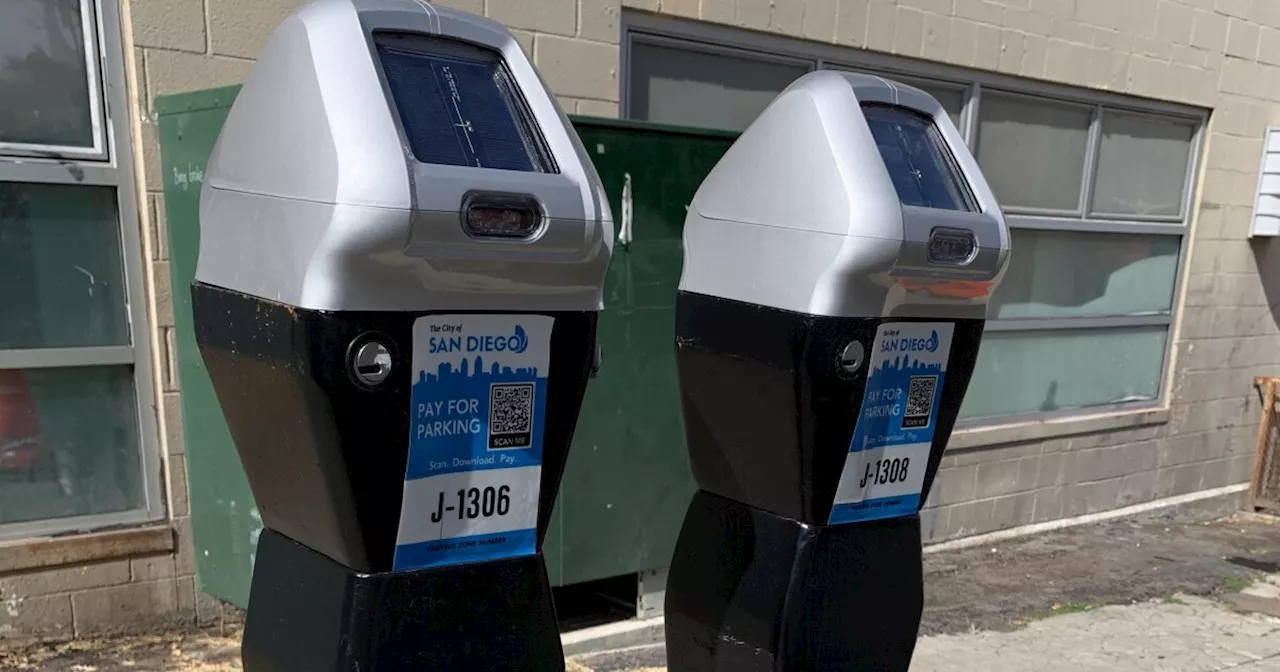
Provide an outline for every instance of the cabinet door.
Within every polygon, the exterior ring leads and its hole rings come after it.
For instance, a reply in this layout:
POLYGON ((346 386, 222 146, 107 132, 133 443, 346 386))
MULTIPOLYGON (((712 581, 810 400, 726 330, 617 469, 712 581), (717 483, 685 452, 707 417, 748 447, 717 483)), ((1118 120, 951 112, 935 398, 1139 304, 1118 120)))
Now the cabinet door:
POLYGON ((702 180, 731 144, 735 134, 683 130, 649 124, 578 119, 575 126, 606 187, 614 219, 615 245, 604 294, 605 307, 598 330, 603 359, 600 373, 588 387, 553 520, 544 549, 554 584, 561 585, 667 567, 687 505, 695 489, 688 467, 674 362, 674 306, 682 264, 682 231, 687 207, 702 180), (631 243, 624 245, 616 239, 623 222, 623 191, 630 177, 631 243))

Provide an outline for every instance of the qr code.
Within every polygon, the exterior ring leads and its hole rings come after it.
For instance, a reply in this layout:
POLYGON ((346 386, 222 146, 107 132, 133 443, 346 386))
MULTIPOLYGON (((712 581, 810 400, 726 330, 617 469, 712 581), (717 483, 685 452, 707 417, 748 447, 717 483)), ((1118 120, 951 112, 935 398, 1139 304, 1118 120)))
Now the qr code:
POLYGON ((930 424, 938 378, 937 376, 912 376, 909 381, 907 392, 906 407, 904 412, 902 426, 906 428, 913 428, 926 427, 930 424))
POLYGON ((531 445, 534 404, 534 392, 535 388, 533 382, 520 384, 495 384, 491 386, 489 429, 489 448, 494 449, 524 448, 531 445))

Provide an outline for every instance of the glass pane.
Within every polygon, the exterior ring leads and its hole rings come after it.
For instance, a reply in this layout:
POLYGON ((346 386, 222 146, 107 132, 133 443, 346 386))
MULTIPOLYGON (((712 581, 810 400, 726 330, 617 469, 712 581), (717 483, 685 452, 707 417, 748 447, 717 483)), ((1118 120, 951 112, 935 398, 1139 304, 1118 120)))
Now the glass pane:
POLYGON ((104 187, 0 182, 0 315, 0 349, 125 345, 130 343, 126 298, 114 187, 104 187))
POLYGON ((4 0, 0 5, 0 142, 86 147, 94 147, 94 135, 80 0, 4 0))
POLYGON ((132 367, 108 367, 20 370, 0 370, 0 524, 141 509, 145 504, 132 367))
POLYGON ((970 211, 974 210, 967 197, 967 187, 960 177, 931 117, 888 105, 869 104, 862 107, 864 114, 883 160, 901 201, 905 205, 952 210, 970 211))
POLYGON ((961 409, 961 417, 982 417, 1057 410, 1134 401, 1153 400, 1158 398, 1168 329, 1161 326, 1120 329, 1022 332, 988 332, 983 339, 974 375, 961 409))
POLYGON ((634 119, 679 125, 739 131, 745 129, 787 85, 810 70, 805 66, 780 63, 652 45, 635 42, 630 51, 630 114, 634 119))
POLYGON ((1030 318, 1083 317, 1170 314, 1181 243, 1177 236, 1071 232, 1013 229, 1010 264, 1005 276, 992 298, 991 317, 1009 319, 1030 318))
POLYGON ((431 164, 545 172, 546 168, 531 134, 531 127, 506 72, 496 54, 425 38, 379 36, 377 47, 389 89, 398 109, 411 148, 418 161, 431 164))
POLYGON ((1090 109, 1027 98, 983 93, 979 107, 978 161, 988 182, 1003 207, 1026 207, 1071 211, 1078 210, 1092 113, 1090 109))
POLYGON ((1195 127, 1188 124, 1164 122, 1147 117, 1108 112, 1104 114, 1092 212, 1125 215, 1177 216, 1181 213, 1188 166, 1195 127))

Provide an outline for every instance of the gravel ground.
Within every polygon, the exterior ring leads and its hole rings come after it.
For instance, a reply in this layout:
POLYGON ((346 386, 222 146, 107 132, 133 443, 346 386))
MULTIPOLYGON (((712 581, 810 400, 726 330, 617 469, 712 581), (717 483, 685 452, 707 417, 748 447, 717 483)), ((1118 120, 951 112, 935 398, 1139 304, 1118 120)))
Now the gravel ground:
POLYGON ((42 672, 170 672, 229 672, 243 669, 239 660, 240 632, 200 631, 121 638, 91 639, 8 652, 0 651, 0 670, 38 670, 42 672))
POLYGON ((1057 605, 1123 605, 1181 594, 1204 596, 1224 593, 1232 582, 1259 578, 1268 573, 1280 571, 1280 519, 1258 515, 1240 515, 1206 522, 1169 513, 1137 519, 1123 519, 1096 525, 1075 527, 993 545, 925 555, 925 609, 919 634, 923 635, 966 633, 976 630, 1012 630, 1057 605))

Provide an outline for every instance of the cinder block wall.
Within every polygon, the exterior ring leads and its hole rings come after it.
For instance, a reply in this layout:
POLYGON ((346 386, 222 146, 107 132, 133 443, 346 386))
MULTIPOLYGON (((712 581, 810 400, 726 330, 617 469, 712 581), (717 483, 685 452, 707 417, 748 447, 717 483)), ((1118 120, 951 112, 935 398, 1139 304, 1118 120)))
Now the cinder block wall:
POLYGON ((216 599, 201 593, 195 587, 190 540, 184 540, 186 551, 150 553, 102 561, 88 561, 71 565, 10 573, 0 579, 0 649, 7 643, 20 644, 36 640, 57 640, 155 628, 213 624, 238 617, 216 599))
MULTIPOLYGON (((1259 407, 1251 382, 1254 375, 1280 375, 1280 333, 1271 307, 1280 301, 1280 246, 1246 240, 1264 128, 1280 120, 1280 0, 622 0, 458 0, 441 3, 488 15, 512 28, 570 114, 618 115, 620 19, 623 7, 1068 84, 1212 108, 1178 319, 1169 408, 1158 412, 971 431, 956 436, 925 514, 927 539, 939 540, 1115 508, 1244 482, 1248 477, 1259 407)), ((9 619, 0 608, 0 636, 83 632, 151 613, 186 621, 214 610, 194 590, 178 387, 173 362, 173 315, 162 199, 163 186, 153 105, 155 96, 239 83, 273 28, 299 0, 121 0, 142 210, 141 221, 149 270, 160 415, 177 552, 0 579, 0 596, 27 596, 23 616, 9 619)))

